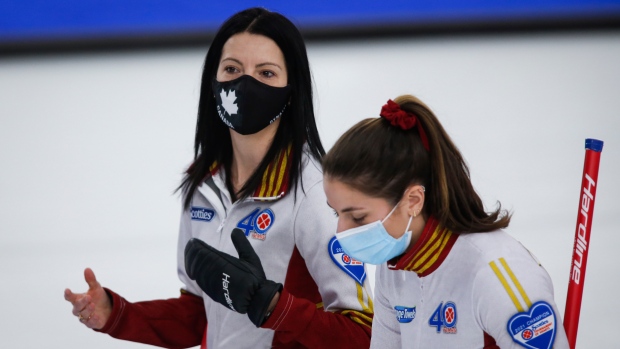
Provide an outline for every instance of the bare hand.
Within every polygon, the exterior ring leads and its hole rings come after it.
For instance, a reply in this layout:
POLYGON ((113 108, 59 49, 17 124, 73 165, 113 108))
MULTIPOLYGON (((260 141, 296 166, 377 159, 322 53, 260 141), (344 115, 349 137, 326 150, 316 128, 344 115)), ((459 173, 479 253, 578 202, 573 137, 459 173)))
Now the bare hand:
POLYGON ((107 294, 97 280, 94 273, 89 267, 84 270, 84 278, 89 287, 87 293, 74 293, 69 289, 65 289, 64 294, 64 298, 73 305, 72 313, 79 318, 79 321, 89 328, 96 329, 101 329, 106 323, 111 314, 112 308, 111 302, 107 294))

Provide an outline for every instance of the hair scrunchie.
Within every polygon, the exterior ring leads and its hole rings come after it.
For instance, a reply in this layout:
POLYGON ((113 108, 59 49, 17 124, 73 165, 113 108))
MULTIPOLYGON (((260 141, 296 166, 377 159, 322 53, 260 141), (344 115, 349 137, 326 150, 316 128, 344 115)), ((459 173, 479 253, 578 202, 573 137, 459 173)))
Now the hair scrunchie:
POLYGON ((400 105, 390 99, 382 108, 381 111, 380 116, 389 121, 391 125, 401 128, 403 130, 408 130, 414 127, 418 124, 418 131, 422 142, 426 150, 430 151, 428 140, 426 134, 423 129, 421 124, 419 124, 416 115, 403 110, 400 107, 400 105))

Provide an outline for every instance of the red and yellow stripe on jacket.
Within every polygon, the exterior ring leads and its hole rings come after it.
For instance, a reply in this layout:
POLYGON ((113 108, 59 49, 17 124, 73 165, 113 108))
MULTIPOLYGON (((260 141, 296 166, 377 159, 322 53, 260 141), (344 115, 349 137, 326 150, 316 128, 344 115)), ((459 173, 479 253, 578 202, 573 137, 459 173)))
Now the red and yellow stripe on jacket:
POLYGON ((255 191, 253 197, 258 200, 262 198, 278 198, 286 194, 289 188, 289 171, 291 163, 292 152, 291 151, 292 145, 290 145, 285 149, 281 150, 264 172, 262 178, 260 186, 255 191))
POLYGON ((343 315, 348 317, 355 322, 365 327, 366 331, 369 332, 371 331, 373 318, 374 314, 374 306, 371 297, 368 297, 368 293, 365 293, 364 287, 356 283, 357 289, 357 295, 358 301, 362 307, 362 311, 352 310, 346 310, 335 312, 343 315), (363 296, 366 294, 366 297, 363 296))
MULTIPOLYGON (((260 184, 255 190, 251 198, 257 201, 261 201, 277 199, 285 195, 289 188, 289 171, 292 160, 292 145, 290 145, 285 149, 281 150, 267 167, 263 173, 260 184)), ((218 172, 221 166, 216 160, 209 168, 209 170, 212 176, 218 172)))
POLYGON ((394 270, 404 270, 416 272, 421 277, 428 275, 438 268, 447 256, 459 236, 441 225, 432 215, 428 220, 420 237, 411 249, 404 255, 387 263, 388 267, 394 270))

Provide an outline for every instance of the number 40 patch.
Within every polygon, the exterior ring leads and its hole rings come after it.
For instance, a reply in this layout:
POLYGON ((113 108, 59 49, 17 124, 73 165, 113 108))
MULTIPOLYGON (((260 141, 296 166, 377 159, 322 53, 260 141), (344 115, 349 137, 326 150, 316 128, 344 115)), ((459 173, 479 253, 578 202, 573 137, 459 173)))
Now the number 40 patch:
POLYGON ((245 235, 259 240, 265 240, 266 236, 266 233, 273 224, 275 220, 275 214, 270 209, 266 209, 261 211, 260 208, 255 208, 250 214, 244 217, 238 222, 236 227, 244 231, 245 235))
POLYGON ((457 310, 456 306, 454 302, 446 302, 445 305, 442 301, 435 310, 429 319, 428 324, 432 327, 436 327, 437 334, 443 331, 443 333, 449 333, 453 334, 457 332, 456 326, 457 320, 457 310))

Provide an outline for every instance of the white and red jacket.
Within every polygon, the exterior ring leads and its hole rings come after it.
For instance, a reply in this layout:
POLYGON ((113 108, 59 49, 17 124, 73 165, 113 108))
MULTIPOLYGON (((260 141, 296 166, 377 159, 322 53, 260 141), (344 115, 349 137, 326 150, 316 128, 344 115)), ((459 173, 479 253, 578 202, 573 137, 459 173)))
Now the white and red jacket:
POLYGON ((303 160, 302 181, 296 187, 288 182, 290 151, 283 151, 264 174, 262 184, 252 197, 232 203, 226 186, 225 173, 216 163, 212 167, 211 175, 193 196, 191 207, 182 213, 178 247, 178 274, 185 286, 180 297, 176 299, 131 303, 107 289, 113 300, 113 314, 102 331, 118 338, 171 348, 185 348, 202 344, 202 348, 364 348, 369 346, 373 312, 372 297, 366 280, 364 265, 351 260, 335 245, 336 219, 327 205, 322 183, 322 172, 318 163, 305 153, 303 160), (229 235, 234 228, 242 228, 260 258, 267 278, 284 285, 278 304, 262 328, 256 328, 245 314, 239 314, 213 301, 187 276, 184 266, 184 248, 189 238, 199 238, 214 247, 233 256, 238 256, 229 235))
POLYGON ((432 216, 428 221, 420 238, 407 253, 377 268, 375 295, 375 316, 373 322, 371 348, 380 349, 413 348, 476 348, 495 349, 552 348, 559 349, 568 348, 568 342, 554 298, 552 282, 548 274, 535 258, 516 240, 501 230, 487 233, 456 234, 438 224, 432 216))

